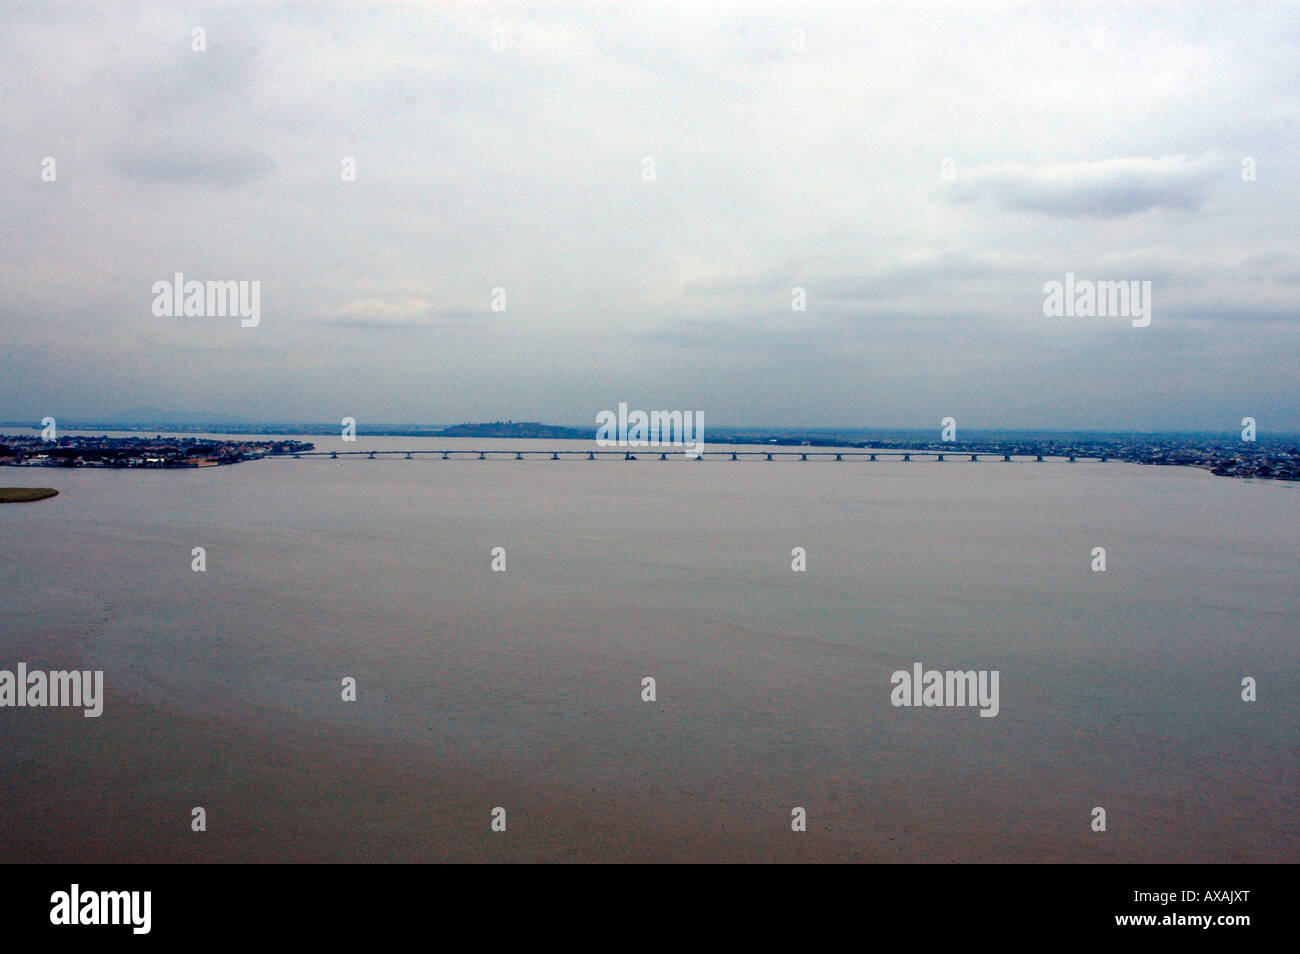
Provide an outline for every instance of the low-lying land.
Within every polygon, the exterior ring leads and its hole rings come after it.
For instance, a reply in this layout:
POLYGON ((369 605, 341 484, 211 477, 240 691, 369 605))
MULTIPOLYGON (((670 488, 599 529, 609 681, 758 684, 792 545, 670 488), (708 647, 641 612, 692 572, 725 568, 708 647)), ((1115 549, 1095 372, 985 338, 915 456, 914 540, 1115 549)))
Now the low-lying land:
POLYGON ((314 444, 292 440, 260 441, 234 441, 157 435, 153 437, 66 436, 50 442, 38 436, 0 435, 0 465, 68 467, 148 467, 165 468, 214 466, 312 450, 314 444))
MULTIPOLYGON (((1300 481, 1300 438, 1293 435, 1261 435, 1256 441, 1234 433, 1179 433, 1157 434, 983 431, 967 429, 958 440, 937 440, 933 431, 869 429, 760 429, 710 428, 703 436, 707 446, 766 445, 777 447, 922 451, 926 452, 1115 460, 1148 465, 1197 467, 1221 476, 1300 481)), ((192 437, 66 437, 52 443, 32 435, 0 435, 0 466, 201 467, 313 451, 315 444, 294 440, 221 440, 192 437)), ((595 440, 596 431, 530 422, 499 421, 446 427, 374 426, 366 429, 367 436, 401 436, 549 440, 595 440)), ((267 424, 261 434, 294 433, 305 434, 328 433, 322 425, 298 425, 288 431, 267 424)))
POLYGON ((31 502, 55 496, 60 492, 56 489, 39 487, 0 487, 0 503, 8 503, 31 502))

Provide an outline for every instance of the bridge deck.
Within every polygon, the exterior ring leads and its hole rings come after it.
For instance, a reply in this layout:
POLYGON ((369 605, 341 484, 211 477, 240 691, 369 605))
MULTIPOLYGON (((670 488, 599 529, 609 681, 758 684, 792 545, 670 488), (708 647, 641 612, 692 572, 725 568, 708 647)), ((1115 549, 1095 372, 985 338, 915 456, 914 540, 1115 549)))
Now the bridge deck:
POLYGON ((418 457, 435 457, 441 459, 511 459, 542 458, 556 460, 571 458, 593 460, 604 456, 627 460, 651 459, 721 459, 725 460, 793 458, 800 460, 821 459, 835 461, 858 458, 874 461, 882 459, 977 462, 981 459, 1005 461, 1025 460, 1108 461, 1108 457, 1058 454, 1006 454, 1001 452, 865 450, 806 449, 802 450, 706 450, 691 458, 682 448, 603 448, 592 450, 557 449, 511 449, 507 448, 315 451, 276 456, 291 456, 295 458, 396 457, 411 459, 418 457))

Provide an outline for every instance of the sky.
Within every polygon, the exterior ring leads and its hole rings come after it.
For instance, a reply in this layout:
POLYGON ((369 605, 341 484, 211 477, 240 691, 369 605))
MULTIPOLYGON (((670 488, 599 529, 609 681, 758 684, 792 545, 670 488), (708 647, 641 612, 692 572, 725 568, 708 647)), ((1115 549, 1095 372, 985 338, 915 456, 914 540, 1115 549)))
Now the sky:
POLYGON ((698 3, 362 4, 4 4, 0 37, 0 420, 102 419, 144 408, 253 421, 437 423, 507 419, 581 425, 616 407, 695 410, 712 426, 935 427, 949 415, 962 427, 1234 431, 1250 415, 1262 432, 1299 432, 1297 292, 1300 288, 1300 7, 1287 4, 724 4, 698 3), (1150 319, 1044 315, 1046 283, 1150 281, 1150 319), (257 325, 226 315, 157 315, 154 284, 184 279, 260 283, 257 325))

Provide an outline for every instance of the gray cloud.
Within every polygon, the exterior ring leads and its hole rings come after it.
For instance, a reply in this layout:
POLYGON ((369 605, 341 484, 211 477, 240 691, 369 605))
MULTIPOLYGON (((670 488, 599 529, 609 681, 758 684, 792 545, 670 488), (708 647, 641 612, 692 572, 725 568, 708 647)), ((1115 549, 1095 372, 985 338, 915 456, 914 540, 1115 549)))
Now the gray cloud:
POLYGON ((228 189, 266 177, 274 170, 275 164, 269 156, 252 149, 236 147, 168 144, 160 143, 149 147, 135 147, 116 156, 114 165, 119 173, 140 183, 194 186, 228 189))
POLYGON ((1011 162, 979 167, 959 175, 946 192, 950 203, 968 203, 987 198, 1004 210, 1036 212, 1058 218, 1126 216, 1154 209, 1197 211, 1206 203, 1211 182, 1223 173, 1221 161, 1209 154, 1192 160, 1184 156, 1121 158, 1029 168, 1011 162))
POLYGON ((866 4, 693 10, 629 5, 359 6, 330 3, 220 6, 198 11, 149 5, 18 6, 0 33, 0 147, 1 417, 84 416, 138 406, 208 409, 225 417, 335 419, 339 402, 368 420, 455 421, 484 416, 583 422, 597 409, 652 393, 663 406, 702 407, 718 427, 737 423, 910 425, 962 407, 970 426, 1214 426, 1224 408, 1244 403, 1278 427, 1300 428, 1300 397, 1294 389, 1296 226, 1300 214, 1300 78, 1292 7, 1256 16, 1198 0, 1157 9, 1119 3, 980 9, 937 20, 924 6, 866 4), (1084 278, 1152 280, 1155 318, 1147 330, 1043 319, 1042 284, 1070 271, 1084 278), (153 318, 150 285, 173 274, 262 281, 260 325, 153 318), (507 311, 489 310, 492 288, 507 290, 507 311), (190 49, 195 26, 207 29, 207 52, 190 49), (57 159, 57 182, 40 178, 43 158, 57 159), (806 288, 807 311, 792 310, 793 286, 806 288), (340 177, 342 158, 356 158, 356 181, 340 177), (1257 181, 1240 178, 1243 157, 1256 161, 1257 181), (941 180, 946 157, 956 159, 956 182, 941 180))
POLYGON ((1031 254, 1010 254, 987 251, 918 249, 875 266, 809 277, 806 284, 812 293, 834 300, 872 300, 893 298, 903 295, 922 296, 941 285, 950 286, 954 283, 1034 275, 1042 270, 1042 258, 1031 254))
POLYGON ((390 298, 370 298, 349 302, 335 310, 329 310, 321 316, 322 323, 340 327, 379 332, 400 330, 413 331, 428 331, 447 321, 483 320, 495 314, 485 307, 480 309, 453 305, 440 305, 422 298, 390 298))

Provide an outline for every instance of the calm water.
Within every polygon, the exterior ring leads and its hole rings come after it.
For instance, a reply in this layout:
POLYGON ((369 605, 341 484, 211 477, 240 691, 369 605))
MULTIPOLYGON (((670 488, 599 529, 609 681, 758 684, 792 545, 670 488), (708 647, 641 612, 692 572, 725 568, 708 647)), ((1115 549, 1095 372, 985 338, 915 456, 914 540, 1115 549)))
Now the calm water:
MULTIPOLYGON (((962 856, 965 840, 1045 857, 1087 843, 1090 808, 1107 806, 1114 840, 1132 857, 1300 859, 1296 826, 1300 589, 1296 584, 1300 487, 1217 478, 1198 470, 1109 463, 548 461, 298 459, 183 472, 3 469, 3 484, 58 486, 55 500, 0 508, 1 667, 36 634, 75 636, 109 685, 154 708, 267 730, 266 709, 395 743, 433 761, 473 762, 535 783, 591 790, 633 814, 653 805, 667 819, 704 801, 752 812, 807 804, 814 823, 866 839, 897 829, 921 845, 910 857, 962 856), (1000 715, 982 720, 975 710, 895 709, 889 703, 890 673, 920 660, 928 667, 1000 670, 1000 715), (357 705, 338 701, 342 676, 358 679, 357 705), (1259 680, 1259 702, 1240 701, 1242 676, 1259 680), (508 572, 489 572, 491 547, 506 548, 508 572), (1092 547, 1106 547, 1108 572, 1089 571, 1092 547), (640 702, 642 677, 657 679, 658 702, 640 702), (791 548, 807 549, 808 572, 791 573, 791 548), (207 573, 190 571, 192 547, 207 548, 207 573)), ((529 446, 529 442, 309 438, 325 449, 529 446)))

